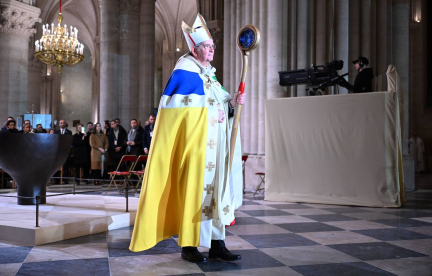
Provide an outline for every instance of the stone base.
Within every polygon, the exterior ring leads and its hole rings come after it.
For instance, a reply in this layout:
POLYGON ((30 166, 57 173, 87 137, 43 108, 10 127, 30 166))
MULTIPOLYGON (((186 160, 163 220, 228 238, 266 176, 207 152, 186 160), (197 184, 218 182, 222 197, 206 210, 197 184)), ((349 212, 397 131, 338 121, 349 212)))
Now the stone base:
POLYGON ((404 183, 405 191, 409 192, 415 190, 415 172, 414 161, 412 157, 410 156, 403 156, 403 165, 404 179, 404 183))
POLYGON ((29 206, 17 205, 16 198, 6 198, 0 197, 0 240, 15 242, 22 244, 33 245, 40 245, 69 239, 79 237, 134 225, 139 198, 129 198, 129 212, 125 213, 126 201, 124 197, 118 197, 94 195, 65 195, 56 197, 47 197, 47 203, 39 207, 39 227, 35 227, 36 223, 35 206, 29 206))

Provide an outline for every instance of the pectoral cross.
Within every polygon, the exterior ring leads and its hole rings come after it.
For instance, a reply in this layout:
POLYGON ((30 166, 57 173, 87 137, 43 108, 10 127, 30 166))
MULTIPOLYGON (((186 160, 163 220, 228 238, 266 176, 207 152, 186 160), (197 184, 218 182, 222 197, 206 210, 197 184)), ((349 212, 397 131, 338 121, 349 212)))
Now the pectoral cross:
POLYGON ((209 194, 210 194, 210 191, 214 191, 214 189, 213 185, 208 184, 206 185, 207 187, 203 189, 208 192, 206 193, 209 194))
POLYGON ((183 100, 181 100, 182 104, 183 102, 185 106, 188 106, 188 103, 193 101, 190 99, 189 100, 189 96, 185 96, 183 100))
POLYGON ((210 122, 210 123, 213 127, 218 121, 215 117, 211 117, 210 122))
POLYGON ((212 139, 210 139, 210 141, 206 144, 211 148, 209 149, 213 149, 214 146, 218 144, 212 139))
POLYGON ((207 168, 209 172, 211 172, 213 168, 214 169, 215 168, 215 164, 214 164, 211 162, 210 161, 206 167, 206 170, 207 168))
POLYGON ((230 210, 229 205, 227 205, 227 206, 223 208, 224 214, 227 215, 227 214, 230 210))
POLYGON ((204 213, 207 217, 213 212, 212 209, 209 207, 211 206, 205 206, 204 210, 201 212, 204 213))
POLYGON ((209 105, 213 106, 213 104, 215 101, 215 99, 209 98, 208 97, 207 103, 208 101, 209 105))

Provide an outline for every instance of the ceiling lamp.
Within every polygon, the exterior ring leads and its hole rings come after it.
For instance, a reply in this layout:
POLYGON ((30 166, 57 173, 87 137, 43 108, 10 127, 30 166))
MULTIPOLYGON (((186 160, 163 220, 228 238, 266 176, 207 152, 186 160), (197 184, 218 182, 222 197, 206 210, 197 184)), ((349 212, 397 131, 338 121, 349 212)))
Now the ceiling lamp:
POLYGON ((47 65, 58 65, 58 73, 61 74, 63 65, 73 66, 84 59, 83 53, 84 45, 78 41, 78 30, 70 25, 70 33, 66 24, 62 27, 61 25, 63 17, 61 11, 61 0, 60 1, 60 11, 58 17, 58 24, 56 28, 53 22, 50 29, 49 24, 43 25, 43 33, 41 39, 35 42, 35 57, 47 65))

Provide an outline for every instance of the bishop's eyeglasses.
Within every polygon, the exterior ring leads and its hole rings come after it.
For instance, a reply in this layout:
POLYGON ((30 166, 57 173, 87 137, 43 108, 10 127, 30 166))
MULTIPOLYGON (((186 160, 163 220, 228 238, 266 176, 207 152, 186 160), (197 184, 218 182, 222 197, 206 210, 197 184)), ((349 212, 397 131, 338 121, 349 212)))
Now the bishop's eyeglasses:
POLYGON ((216 49, 216 45, 214 44, 201 44, 198 46, 202 46, 204 48, 208 50, 211 48, 213 48, 215 50, 216 49))

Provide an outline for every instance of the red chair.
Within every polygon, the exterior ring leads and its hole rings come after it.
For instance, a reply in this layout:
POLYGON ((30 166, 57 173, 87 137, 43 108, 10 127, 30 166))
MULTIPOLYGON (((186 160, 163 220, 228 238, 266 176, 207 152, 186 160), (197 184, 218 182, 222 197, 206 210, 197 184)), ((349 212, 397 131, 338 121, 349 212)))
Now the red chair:
MULTIPOLYGON (((141 183, 142 185, 142 181, 144 174, 144 169, 141 170, 131 171, 131 174, 134 175, 138 176, 138 181, 135 187, 135 191, 134 192, 136 193, 138 188, 141 183)), ((135 165, 141 162, 147 161, 148 157, 148 155, 140 155, 137 160, 135 164, 135 165)))
POLYGON ((110 177, 110 183, 107 190, 105 194, 107 194, 107 193, 113 183, 115 185, 116 189, 119 189, 119 190, 119 194, 121 190, 117 187, 117 181, 121 181, 122 180, 116 179, 116 176, 122 176, 123 178, 123 183, 124 181, 126 185, 128 185, 128 181, 130 177, 131 173, 135 166, 137 157, 134 155, 124 155, 120 161, 118 165, 116 170, 108 173, 110 177), (121 165, 127 162, 133 162, 129 169, 129 170, 122 171, 119 169, 123 166, 121 165))
POLYGON ((265 184, 265 173, 261 172, 258 172, 254 174, 259 176, 261 181, 260 182, 256 190, 255 191, 254 196, 256 195, 259 190, 265 190, 265 188, 261 188, 261 185, 264 184, 265 184))

